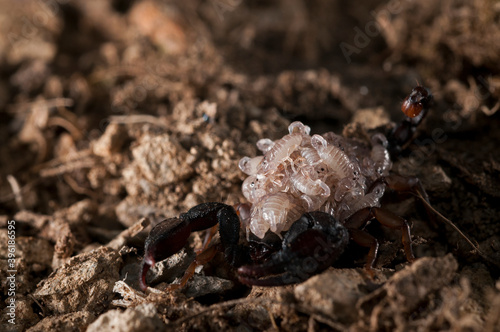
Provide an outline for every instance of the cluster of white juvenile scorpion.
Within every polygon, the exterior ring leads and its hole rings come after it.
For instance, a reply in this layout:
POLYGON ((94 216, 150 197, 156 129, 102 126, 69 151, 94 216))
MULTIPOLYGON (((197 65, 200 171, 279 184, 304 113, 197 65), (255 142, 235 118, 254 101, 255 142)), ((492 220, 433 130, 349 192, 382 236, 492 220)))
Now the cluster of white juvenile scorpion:
POLYGON ((275 141, 266 138, 258 141, 256 146, 264 154, 253 158, 245 157, 240 160, 239 167, 248 176, 242 186, 243 194, 252 205, 248 216, 243 216, 243 222, 246 226, 248 237, 250 232, 262 239, 268 230, 279 235, 286 230, 303 214, 308 211, 320 211, 328 213, 340 221, 344 221, 362 208, 380 206, 379 202, 385 191, 385 184, 376 180, 388 175, 392 165, 387 147, 388 142, 385 136, 379 132, 371 137, 371 148, 357 141, 329 132, 322 135, 310 135, 310 128, 300 122, 293 122, 289 127, 289 134, 275 141))

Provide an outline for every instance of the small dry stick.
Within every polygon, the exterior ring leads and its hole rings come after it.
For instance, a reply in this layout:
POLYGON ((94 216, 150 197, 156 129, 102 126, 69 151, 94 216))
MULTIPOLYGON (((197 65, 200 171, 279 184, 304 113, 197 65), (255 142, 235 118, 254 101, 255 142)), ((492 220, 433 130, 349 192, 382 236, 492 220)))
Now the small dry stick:
POLYGON ((149 115, 129 115, 125 116, 112 116, 109 118, 111 123, 125 124, 144 123, 148 123, 161 126, 162 127, 166 127, 167 125, 164 119, 157 117, 149 115))
POLYGON ((438 211, 429 204, 424 198, 420 192, 417 192, 417 195, 421 200, 426 207, 432 211, 438 216, 447 224, 450 226, 462 236, 474 249, 481 256, 486 258, 485 254, 481 252, 478 245, 471 240, 470 240, 468 236, 461 231, 452 221, 448 219, 444 216, 438 211))
MULTIPOLYGON (((33 186, 39 182, 40 180, 41 179, 37 179, 33 181, 26 184, 19 189, 19 194, 23 194, 31 190, 33 186)), ((13 199, 17 199, 17 192, 13 192, 11 193, 10 193, 0 197, 0 203, 6 202, 11 200, 13 199)))
POLYGON ((187 321, 191 320, 196 317, 206 314, 210 312, 220 310, 226 308, 233 307, 237 305, 244 304, 262 304, 266 303, 270 304, 274 302, 279 303, 270 299, 257 298, 251 299, 244 298, 242 299, 232 300, 220 303, 215 304, 194 314, 184 317, 170 323, 168 325, 180 325, 187 321))
POLYGON ((43 178, 56 176, 67 173, 77 170, 85 168, 91 168, 96 166, 96 160, 90 158, 88 159, 78 160, 71 162, 66 163, 56 167, 47 169, 42 169, 40 172, 40 176, 43 178))
POLYGON ((25 210, 25 207, 21 191, 21 189, 18 182, 15 178, 15 177, 9 174, 8 176, 7 174, 7 180, 9 183, 12 189, 15 199, 17 205, 20 210, 25 210))
POLYGON ((150 224, 150 220, 147 218, 142 218, 131 226, 123 231, 114 239, 109 242, 106 246, 114 249, 119 250, 122 246, 126 244, 129 239, 135 236, 144 229, 150 224))

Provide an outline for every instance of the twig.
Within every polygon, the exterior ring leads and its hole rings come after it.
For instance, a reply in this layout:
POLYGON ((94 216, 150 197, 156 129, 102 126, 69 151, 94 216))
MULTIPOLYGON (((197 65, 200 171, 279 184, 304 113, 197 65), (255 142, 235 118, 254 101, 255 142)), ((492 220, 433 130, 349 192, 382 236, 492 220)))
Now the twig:
POLYGON ((128 115, 126 116, 112 116, 109 118, 112 123, 124 124, 147 123, 158 125, 162 127, 166 127, 167 125, 163 119, 161 118, 149 115, 128 115))
POLYGON ((95 199, 97 198, 97 194, 90 190, 86 188, 79 185, 72 177, 67 174, 64 174, 63 177, 65 181, 75 193, 88 196, 95 199))
POLYGON ((280 330, 274 318, 268 309, 267 306, 274 304, 278 304, 282 306, 285 306, 314 318, 316 320, 326 325, 335 330, 342 331, 346 331, 346 326, 336 322, 327 317, 323 314, 313 311, 302 306, 291 303, 282 302, 275 299, 265 298, 251 298, 253 299, 244 298, 242 299, 232 300, 212 305, 209 307, 194 314, 176 320, 167 324, 169 326, 178 326, 196 317, 215 311, 244 304, 259 304, 265 306, 269 314, 272 326, 277 330, 280 330))
POLYGON ((32 294, 28 294, 28 295, 38 306, 41 310, 42 312, 39 314, 43 317, 47 317, 45 309, 45 307, 41 305, 41 304, 32 294))
POLYGON ((271 324, 276 331, 279 331, 279 328, 275 320, 273 315, 267 306, 264 306, 269 316, 271 323, 271 324))
MULTIPOLYGON (((20 194, 23 194, 31 190, 32 187, 40 181, 40 178, 26 184, 20 188, 20 194)), ((16 193, 12 192, 13 193, 10 193, 0 197, 0 203, 3 203, 11 200, 16 198, 16 193)))
POLYGON ((126 244, 129 239, 134 237, 140 232, 144 229, 150 224, 150 220, 147 218, 141 218, 140 220, 125 230, 120 233, 117 237, 109 242, 106 246, 114 249, 119 250, 122 246, 126 244))
MULTIPOLYGON (((75 104, 74 103, 73 99, 67 98, 53 98, 55 99, 39 100, 31 102, 26 102, 10 105, 14 108, 24 106, 29 106, 30 108, 35 107, 45 107, 48 109, 52 108, 65 107, 71 107, 75 104)), ((23 113, 21 112, 13 111, 15 112, 10 111, 12 112, 9 113, 23 113)), ((27 112, 31 112, 31 109, 27 111, 27 112)))
POLYGON ((420 198, 424 205, 432 211, 439 217, 447 224, 450 226, 464 238, 474 249, 474 250, 478 252, 481 256, 486 257, 486 255, 485 254, 481 252, 478 245, 468 238, 468 236, 461 231, 452 221, 448 219, 444 216, 438 211, 430 205, 430 203, 426 201, 419 191, 416 195, 420 198))
POLYGON ((67 163, 53 168, 47 169, 42 169, 40 172, 40 176, 43 178, 56 176, 67 173, 84 168, 90 168, 96 166, 96 161, 93 159, 85 159, 83 160, 79 160, 72 162, 67 163))
POLYGON ((73 123, 68 120, 58 116, 53 116, 48 119, 47 125, 50 126, 58 126, 63 128, 67 130, 71 135, 74 140, 78 140, 82 137, 82 133, 81 130, 76 127, 73 123))
POLYGON ((25 207, 21 191, 21 189, 18 182, 15 178, 15 177, 9 174, 8 176, 7 174, 7 180, 9 183, 12 189, 15 200, 17 205, 20 210, 25 210, 25 207))
POLYGON ((46 162, 35 165, 32 169, 32 171, 37 172, 40 170, 57 166, 59 164, 67 163, 73 161, 89 156, 93 153, 90 149, 86 149, 84 150, 79 151, 75 152, 72 152, 60 157, 57 157, 46 162))
POLYGON ((225 308, 233 307, 237 305, 244 304, 265 304, 263 303, 272 304, 278 304, 279 302, 270 299, 264 298, 254 298, 252 299, 245 298, 241 299, 237 299, 211 305, 211 306, 198 312, 179 319, 168 324, 173 326, 182 324, 187 321, 191 320, 196 317, 207 314, 207 313, 225 308))
MULTIPOLYGON (((335 322, 328 318, 323 316, 316 313, 309 313, 311 318, 319 322, 329 326, 331 328, 335 330, 342 331, 346 331, 347 329, 347 327, 338 323, 335 322)), ((308 314, 307 312, 304 313, 308 314)))

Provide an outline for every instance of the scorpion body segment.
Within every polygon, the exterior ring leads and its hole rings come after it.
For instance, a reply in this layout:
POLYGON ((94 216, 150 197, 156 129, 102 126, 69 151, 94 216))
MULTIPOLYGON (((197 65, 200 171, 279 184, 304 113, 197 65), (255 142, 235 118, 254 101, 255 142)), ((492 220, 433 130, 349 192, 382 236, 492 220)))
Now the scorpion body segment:
POLYGON ((270 149, 266 151, 265 155, 261 163, 261 172, 266 173, 272 169, 277 167, 288 159, 294 150, 301 144, 302 140, 302 135, 297 133, 293 133, 285 136, 281 139, 275 142, 270 149))
POLYGON ((323 137, 319 135, 314 135, 311 139, 312 146, 316 149, 322 161, 329 167, 332 172, 332 175, 340 179, 348 177, 353 177, 358 175, 359 173, 358 167, 351 161, 347 154, 338 147, 334 145, 329 145, 323 137))
POLYGON ((392 167, 392 164, 388 150, 387 151, 388 142, 385 136, 379 133, 374 135, 373 135, 371 140, 373 145, 371 152, 371 159, 373 160, 376 173, 380 176, 384 176, 388 175, 392 167))
POLYGON ((280 192, 275 194, 267 195, 251 208, 251 220, 249 226, 251 232, 259 238, 263 238, 268 230, 280 235, 283 230, 286 229, 304 213, 305 209, 298 203, 296 198, 287 193, 280 192), (254 221, 261 220, 265 222, 258 223, 254 221))
POLYGON ((306 147, 302 149, 301 150, 301 155, 305 160, 306 163, 310 165, 315 165, 321 162, 321 158, 318 153, 318 151, 314 148, 310 147, 306 147))
POLYGON ((411 93, 405 99, 402 104, 401 109, 404 114, 410 118, 414 118, 420 115, 422 111, 426 110, 430 101, 430 95, 427 89, 421 86, 417 86, 417 87, 413 89, 411 93))
POLYGON ((293 187, 300 192, 309 196, 323 196, 327 197, 330 196, 330 188, 322 180, 318 178, 313 167, 309 166, 308 168, 303 168, 291 176, 290 180, 293 187))

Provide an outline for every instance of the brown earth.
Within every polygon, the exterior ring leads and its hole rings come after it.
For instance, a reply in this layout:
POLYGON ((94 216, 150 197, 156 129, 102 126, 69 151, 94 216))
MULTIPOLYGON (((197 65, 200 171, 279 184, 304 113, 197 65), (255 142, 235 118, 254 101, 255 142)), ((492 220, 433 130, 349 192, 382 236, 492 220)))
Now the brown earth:
MULTIPOLYGON (((216 0, 205 1, 47 0, 18 1, 0 0, 0 202, 1 330, 58 331, 234 330, 445 331, 500 331, 500 156, 498 152, 500 117, 500 5, 495 0, 408 1, 264 1, 216 0), (250 289, 239 284, 220 256, 206 266, 180 292, 138 292, 138 270, 149 225, 178 214, 202 202, 217 201, 233 204, 244 201, 240 188, 244 175, 237 167, 240 157, 257 155, 256 142, 263 137, 282 138, 290 121, 300 120, 312 127, 313 133, 336 131, 360 137, 368 130, 401 120, 400 103, 418 82, 432 90, 435 102, 415 141, 394 164, 395 173, 420 177, 434 207, 477 243, 479 250, 472 248, 458 232, 438 218, 429 217, 414 199, 387 198, 387 207, 410 220, 417 262, 406 262, 398 233, 373 224, 367 229, 382 242, 375 278, 370 279, 363 269, 366 250, 351 244, 343 258, 327 271, 296 286, 250 289), (15 266, 9 266, 9 227, 15 219, 15 266), (10 301, 15 291, 15 325, 9 323, 10 301), (8 278, 15 267, 15 284, 8 278)), ((202 237, 194 234, 188 248, 160 265, 148 281, 159 290, 183 273, 202 237)))

